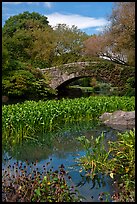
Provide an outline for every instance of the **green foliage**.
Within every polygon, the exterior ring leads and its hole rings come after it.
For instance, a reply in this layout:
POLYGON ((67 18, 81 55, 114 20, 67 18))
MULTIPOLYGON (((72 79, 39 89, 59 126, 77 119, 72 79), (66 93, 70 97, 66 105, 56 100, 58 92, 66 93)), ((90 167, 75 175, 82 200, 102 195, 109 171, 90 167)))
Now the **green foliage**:
POLYGON ((42 97, 46 97, 45 96, 54 94, 54 92, 50 89, 48 87, 43 77, 37 75, 33 67, 39 66, 45 69, 45 66, 49 66, 51 55, 51 50, 55 46, 51 46, 54 40, 53 36, 51 32, 53 33, 51 28, 48 24, 47 17, 46 17, 34 12, 30 13, 25 11, 24 13, 10 17, 6 22, 2 30, 3 41, 2 58, 3 65, 2 66, 3 75, 2 86, 3 94, 14 97, 20 96, 21 97, 29 98, 29 96, 42 97))
POLYGON ((129 201, 133 202, 135 198, 135 193, 134 195, 135 189, 135 129, 133 130, 127 131, 123 133, 118 133, 118 139, 115 141, 108 141, 108 145, 107 150, 105 146, 104 134, 103 134, 95 139, 95 142, 92 141, 94 137, 91 137, 91 141, 89 140, 84 136, 78 138, 78 139, 84 147, 86 152, 86 155, 82 157, 78 160, 80 166, 82 165, 83 168, 87 171, 89 176, 94 180, 95 176, 99 174, 100 172, 110 176, 117 184, 117 189, 119 193, 117 196, 118 197, 114 196, 113 197, 116 201, 125 202, 129 202, 129 201))
POLYGON ((134 97, 120 97, 114 96, 110 97, 100 96, 95 96, 93 97, 85 98, 67 99, 57 100, 37 101, 39 102, 31 101, 27 101, 21 104, 16 104, 5 106, 7 105, 3 105, 2 116, 2 128, 3 136, 2 134, 3 143, 9 143, 14 144, 19 143, 25 140, 29 137, 35 138, 39 132, 44 133, 52 131, 57 129, 63 124, 72 123, 77 121, 90 120, 98 119, 99 116, 105 112, 113 112, 117 110, 131 111, 135 109, 135 102, 134 97))
MULTIPOLYGON (((48 32, 52 30, 48 24, 47 17, 46 17, 34 12, 30 13, 28 12, 24 12, 24 13, 10 17, 6 22, 2 30, 4 44, 8 50, 10 58, 11 58, 13 62, 14 60, 27 61, 34 60, 34 56, 33 58, 34 52, 33 52, 37 39, 38 41, 39 39, 39 47, 37 43, 37 47, 39 53, 39 51, 41 36, 39 36, 38 40, 37 38, 36 32, 40 32, 40 35, 42 35, 46 38, 45 33, 44 33, 47 28, 48 32)), ((41 51, 42 53, 42 48, 41 51)))
POLYGON ((27 10, 26 12, 13 16, 12 16, 6 21, 4 26, 3 29, 3 34, 8 37, 13 37, 13 35, 14 35, 16 31, 20 30, 24 30, 24 29, 26 30, 30 28, 32 29, 33 28, 37 25, 38 27, 42 28, 48 25, 47 17, 44 16, 39 14, 39 13, 34 12, 30 13, 27 10))
POLYGON ((56 44, 54 54, 53 63, 51 64, 56 65, 58 65, 73 62, 78 61, 79 59, 82 55, 83 41, 88 37, 87 34, 79 30, 76 26, 72 26, 71 28, 65 24, 58 24, 55 28, 54 33, 55 31, 56 40, 56 44))
POLYGON ((3 43, 2 48, 2 67, 3 75, 6 70, 8 71, 8 69, 7 69, 9 66, 9 59, 10 61, 8 50, 4 45, 3 43))
POLYGON ((22 61, 29 60, 30 56, 27 51, 27 49, 31 49, 33 42, 33 37, 30 31, 22 30, 18 30, 20 31, 16 31, 16 32, 13 36, 13 37, 8 39, 6 42, 6 46, 10 52, 10 56, 11 55, 13 59, 20 59, 22 61))
POLYGON ((90 82, 90 78, 88 77, 86 78, 82 78, 78 79, 75 81, 70 83, 70 86, 77 85, 81 86, 82 87, 88 87, 90 82))
POLYGON ((124 88, 121 92, 123 95, 130 96, 135 96, 135 77, 129 77, 127 80, 124 88))
POLYGON ((48 87, 47 82, 46 84, 46 79, 43 78, 43 76, 41 76, 39 72, 31 69, 30 70, 25 68, 24 67, 22 63, 22 70, 15 71, 17 70, 10 71, 8 75, 7 76, 3 76, 2 83, 2 90, 3 94, 7 95, 11 97, 17 97, 32 98, 36 98, 34 99, 41 97, 41 98, 51 96, 56 94, 56 91, 55 91, 48 87))
MULTIPOLYGON (((48 98, 48 97, 57 95, 56 90, 50 89, 52 88, 47 87, 47 84, 45 83, 45 79, 38 79, 40 80, 35 80, 31 85, 31 93, 35 93, 35 99, 37 96, 37 98, 41 97, 39 98, 46 98, 44 97, 48 98)), ((30 95, 33 96, 33 94, 30 95)))
POLYGON ((32 81, 34 80, 34 76, 28 71, 22 70, 17 70, 19 71, 14 71, 10 72, 11 76, 7 77, 2 80, 2 89, 3 93, 8 93, 8 95, 12 95, 16 96, 16 95, 18 96, 26 94, 27 90, 28 92, 28 87, 30 86, 31 82, 32 81))
POLYGON ((114 142, 109 141, 109 145, 112 151, 113 158, 110 160, 111 166, 111 170, 116 178, 118 183, 118 185, 119 189, 122 185, 123 194, 121 191, 120 194, 120 195, 118 199, 120 201, 129 201, 135 198, 134 196, 135 186, 135 129, 133 130, 127 131, 123 133, 119 133, 118 136, 118 141, 114 142), (118 173, 118 177, 117 175, 118 173))
POLYGON ((108 159, 110 152, 107 152, 103 144, 104 139, 104 135, 102 132, 101 136, 97 137, 94 141, 93 139, 95 138, 91 137, 91 141, 89 140, 84 136, 78 138, 78 139, 81 143, 83 146, 85 150, 86 154, 85 156, 81 157, 79 161, 80 161, 79 165, 83 165, 82 166, 87 172, 88 170, 89 177, 90 175, 92 179, 94 179, 96 175, 100 172, 104 173, 105 170, 106 172, 106 160, 108 159), (89 171, 90 169, 90 173, 89 171))
MULTIPOLYGON (((32 199, 33 203, 34 201, 45 202, 76 202, 80 200, 80 197, 78 193, 79 192, 74 189, 74 186, 71 187, 67 185, 65 178, 66 173, 62 164, 63 167, 61 169, 60 167, 60 172, 56 171, 52 173, 50 172, 49 172, 46 177, 45 175, 40 185, 37 189, 35 189, 33 198, 32 199)), ((70 176, 69 178, 71 178, 70 176)))
POLYGON ((87 38, 87 34, 79 30, 76 26, 72 26, 71 28, 65 24, 58 24, 55 28, 55 32, 57 37, 57 41, 56 54, 59 55, 70 52, 76 54, 80 54, 81 50, 83 46, 83 40, 87 38))
POLYGON ((32 34, 33 36, 33 45, 31 49, 28 49, 28 53, 30 54, 31 64, 35 67, 43 68, 50 67, 54 56, 54 50, 56 45, 56 41, 54 32, 50 27, 46 28, 45 26, 45 28, 41 30, 39 29, 37 30, 35 29, 32 34))
POLYGON ((94 94, 109 95, 113 95, 114 93, 113 88, 110 83, 105 83, 101 81, 97 81, 96 78, 92 77, 94 78, 90 77, 84 77, 86 78, 81 78, 71 83, 69 87, 71 86, 71 88, 79 88, 84 92, 82 93, 89 92, 94 94))

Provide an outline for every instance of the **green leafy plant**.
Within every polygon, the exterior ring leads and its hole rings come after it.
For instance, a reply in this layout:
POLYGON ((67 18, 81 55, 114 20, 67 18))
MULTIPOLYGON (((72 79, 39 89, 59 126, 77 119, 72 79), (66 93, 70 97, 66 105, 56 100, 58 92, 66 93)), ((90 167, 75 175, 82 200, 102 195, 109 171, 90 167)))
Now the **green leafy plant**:
POLYGON ((79 193, 76 189, 71 180, 71 178, 68 173, 67 173, 63 164, 59 167, 59 170, 54 170, 53 172, 53 167, 49 168, 50 162, 47 162, 46 165, 43 165, 43 169, 41 170, 40 171, 38 167, 37 169, 37 161, 35 162, 29 163, 26 159, 26 164, 25 164, 21 162, 16 162, 13 166, 9 165, 7 169, 3 169, 2 176, 2 201, 5 202, 60 202, 76 202, 81 200, 81 197, 79 193), (71 181, 69 183, 68 185, 67 179, 71 181))
POLYGON ((91 140, 89 140, 84 136, 78 138, 79 142, 80 141, 84 148, 86 153, 85 152, 85 156, 81 157, 78 161, 80 162, 79 165, 82 165, 87 172, 88 170, 88 174, 93 180, 101 170, 102 174, 106 169, 106 160, 108 159, 110 152, 111 151, 107 152, 105 149, 105 146, 103 145, 104 137, 104 133, 102 133, 101 136, 100 136, 95 139, 94 139, 92 135, 91 140))
POLYGON ((37 133, 44 133, 56 130, 60 127, 61 124, 66 124, 84 120, 90 121, 97 120, 100 115, 105 112, 112 112, 118 110, 130 111, 135 109, 135 97, 120 97, 114 96, 110 97, 100 96, 93 96, 95 97, 83 98, 55 100, 39 101, 38 102, 34 101, 26 101, 21 104, 3 105, 2 110, 2 136, 3 142, 7 142, 10 140, 11 144, 20 143, 25 140, 31 137, 37 139, 37 133))
POLYGON ((129 201, 133 202, 135 199, 135 129, 133 130, 127 131, 123 133, 118 133, 118 139, 115 141, 108 141, 108 149, 106 149, 104 141, 104 136, 103 132, 100 136, 96 138, 94 144, 92 141, 92 136, 90 141, 84 136, 80 137, 79 140, 85 148, 86 154, 78 160, 80 166, 81 166, 88 172, 88 176, 90 176, 93 180, 99 173, 103 173, 110 176, 116 184, 116 189, 117 193, 114 193, 113 198, 114 200, 119 201, 129 202, 129 201))
POLYGON ((110 160, 111 164, 111 170, 114 175, 117 182, 118 188, 120 189, 117 200, 120 201, 125 202, 129 202, 129 201, 133 202, 135 198, 135 129, 133 130, 127 131, 123 133, 119 133, 118 136, 118 141, 114 142, 109 142, 110 147, 113 151, 113 158, 110 160))
MULTIPOLYGON (((71 187, 67 185, 64 175, 66 174, 65 170, 63 165, 61 165, 60 172, 56 171, 54 173, 50 174, 49 174, 43 178, 42 182, 41 182, 39 187, 36 190, 35 188, 33 199, 32 197, 32 201, 47 202, 74 202, 79 201, 80 197, 78 200, 78 191, 75 190, 73 185, 71 187)), ((71 179, 70 175, 68 178, 71 179)))

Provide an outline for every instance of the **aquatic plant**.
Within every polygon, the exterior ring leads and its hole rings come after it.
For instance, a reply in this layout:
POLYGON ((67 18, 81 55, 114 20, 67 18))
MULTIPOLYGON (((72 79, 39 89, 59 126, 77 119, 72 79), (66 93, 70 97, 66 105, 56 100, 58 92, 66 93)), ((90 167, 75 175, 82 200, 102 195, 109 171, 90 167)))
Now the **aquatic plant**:
POLYGON ((84 148, 86 152, 85 156, 84 156, 79 159, 77 159, 78 164, 84 168, 87 172, 87 176, 88 176, 93 180, 97 178, 100 172, 110 176, 113 179, 116 191, 113 196, 113 199, 117 201, 124 202, 134 202, 135 198, 135 129, 133 130, 127 131, 123 133, 118 133, 117 137, 119 138, 115 141, 108 141, 108 149, 106 149, 104 142, 104 137, 105 137, 103 133, 93 141, 91 136, 91 140, 88 139, 84 136, 78 138, 79 142, 80 141, 84 148))
MULTIPOLYGON (((107 112, 112 112, 118 110, 130 111, 135 109, 135 97, 124 97, 110 96, 112 97, 104 96, 95 96, 93 97, 85 98, 67 99, 57 100, 37 101, 39 102, 31 101, 26 101, 22 104, 2 105, 2 135, 3 145, 7 142, 13 145, 18 143, 22 143, 23 140, 29 139, 38 140, 38 133, 42 133, 44 134, 51 131, 56 130, 65 124, 80 121, 89 121, 96 120, 102 113, 107 112)), ((46 139, 49 140, 51 139, 47 133, 46 139)))
POLYGON ((10 165, 6 168, 8 169, 3 169, 2 180, 2 201, 5 202, 76 202, 81 200, 82 198, 76 189, 71 180, 71 178, 68 173, 67 173, 63 164, 60 166, 58 170, 53 171, 53 167, 49 168, 48 167, 51 161, 46 163, 41 171, 37 167, 37 162, 33 162, 29 164, 27 160, 26 159, 26 164, 19 162, 14 163, 14 165, 10 165), (70 185, 66 181, 67 177, 70 181, 70 185))
POLYGON ((96 139, 91 136, 91 140, 88 139, 84 136, 79 137, 78 139, 83 146, 85 150, 85 155, 78 159, 79 165, 83 165, 81 166, 88 172, 88 176, 90 176, 93 180, 101 170, 102 174, 103 173, 105 169, 106 172, 106 160, 108 159, 110 152, 109 150, 108 153, 105 149, 105 146, 103 144, 104 139, 104 135, 103 131, 100 137, 99 135, 96 139))

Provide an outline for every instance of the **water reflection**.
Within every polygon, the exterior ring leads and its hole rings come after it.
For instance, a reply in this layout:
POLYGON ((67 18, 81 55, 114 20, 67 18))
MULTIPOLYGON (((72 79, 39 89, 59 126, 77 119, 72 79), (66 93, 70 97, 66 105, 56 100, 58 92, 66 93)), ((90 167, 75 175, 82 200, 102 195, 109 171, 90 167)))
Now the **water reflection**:
MULTIPOLYGON (((76 160, 85 154, 83 148, 79 142, 78 143, 77 137, 85 135, 89 140, 92 134, 95 138, 100 135, 103 130, 105 136, 105 140, 115 140, 116 138, 117 131, 107 127, 101 125, 96 127, 86 123, 85 126, 79 125, 80 128, 78 130, 78 123, 76 126, 74 125, 68 128, 64 127, 57 132, 51 134, 53 139, 50 145, 45 142, 43 144, 41 139, 39 142, 30 141, 24 142, 21 146, 17 146, 12 148, 8 151, 3 148, 3 158, 2 167, 5 168, 9 165, 13 165, 17 161, 22 163, 25 167, 26 163, 26 158, 30 162, 38 161, 36 168, 42 169, 43 165, 49 161, 50 158, 53 161, 49 164, 49 168, 53 168, 55 171, 62 163, 65 167, 65 168, 69 173, 72 178, 73 185, 76 185, 79 191, 86 199, 82 201, 93 202, 99 202, 98 197, 101 192, 109 192, 111 195, 113 192, 113 188, 111 179, 105 176, 101 175, 97 183, 97 178, 94 182, 89 178, 85 176, 85 172, 84 171, 80 173, 80 168, 77 164, 76 160)), ((44 137, 42 134, 42 138, 44 137)))

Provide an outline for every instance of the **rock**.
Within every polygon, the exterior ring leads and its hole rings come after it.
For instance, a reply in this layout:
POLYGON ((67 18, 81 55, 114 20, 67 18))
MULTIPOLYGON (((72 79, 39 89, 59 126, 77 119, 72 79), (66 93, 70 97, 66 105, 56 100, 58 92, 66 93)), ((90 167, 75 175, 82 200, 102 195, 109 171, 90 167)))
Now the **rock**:
POLYGON ((3 95, 2 98, 2 102, 6 103, 9 99, 8 96, 3 95))
POLYGON ((109 119, 112 114, 112 113, 105 112, 104 114, 99 117, 102 121, 106 121, 109 120, 109 119))
POLYGON ((112 127, 114 129, 120 130, 131 129, 135 127, 135 111, 129 111, 129 112, 118 110, 120 111, 116 111, 112 113, 108 113, 108 112, 105 113, 99 117, 102 122, 106 125, 112 127))

